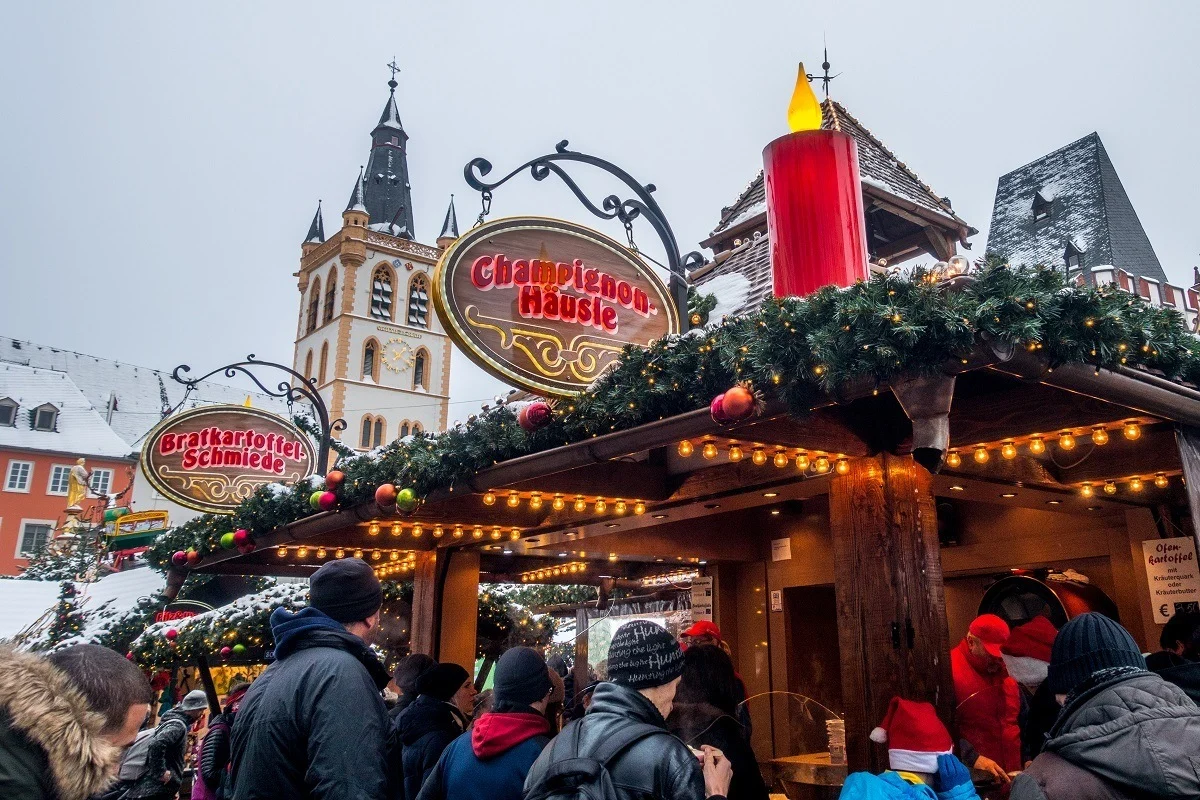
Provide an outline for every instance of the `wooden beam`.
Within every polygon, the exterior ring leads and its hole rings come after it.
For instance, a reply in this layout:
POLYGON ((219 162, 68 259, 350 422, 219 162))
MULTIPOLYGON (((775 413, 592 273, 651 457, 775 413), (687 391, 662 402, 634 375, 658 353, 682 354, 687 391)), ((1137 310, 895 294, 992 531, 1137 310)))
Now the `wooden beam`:
POLYGON ((955 243, 945 235, 943 231, 936 227, 932 226, 928 226, 924 228, 924 232, 928 240, 930 250, 939 260, 946 261, 955 254, 956 250, 955 243))
POLYGON ((878 771, 885 767, 882 748, 872 748, 867 735, 882 718, 893 695, 933 702, 943 720, 952 719, 953 694, 948 655, 949 649, 935 507, 930 475, 910 458, 884 454, 877 457, 851 460, 848 474, 834 476, 830 484, 830 520, 834 554, 835 586, 849 769, 878 771))
POLYGON ((412 573, 414 582, 410 629, 410 652, 432 655, 435 649, 435 628, 436 624, 435 605, 437 553, 433 551, 416 553, 416 562, 412 573))
POLYGON ((663 500, 668 496, 665 469, 642 462, 626 461, 609 461, 507 485, 502 489, 524 491, 538 491, 551 496, 556 493, 569 496, 577 494, 596 494, 598 488, 607 497, 639 498, 645 500, 663 500))
POLYGON ((574 705, 578 700, 580 694, 589 683, 589 674, 588 661, 589 657, 588 618, 587 609, 579 608, 576 612, 575 656, 573 666, 573 697, 566 698, 566 704, 574 705))
POLYGON ((871 450, 858 434, 843 423, 839 416, 826 409, 817 409, 801 420, 788 414, 756 419, 730 427, 722 435, 729 438, 771 447, 802 448, 858 456, 871 454, 871 450))
POLYGON ((1197 539, 1197 550, 1200 551, 1200 428, 1180 424, 1177 430, 1177 440, 1185 479, 1189 510, 1192 523, 1193 538, 1197 539))
POLYGON ((924 252, 928 246, 929 242, 925 229, 923 228, 915 232, 884 244, 878 245, 876 249, 877 256, 891 261, 917 250, 924 252))
POLYGON ((450 559, 441 588, 441 606, 439 618, 440 632, 438 639, 438 651, 434 656, 438 661, 457 663, 473 673, 476 653, 476 633, 478 613, 478 595, 480 555, 478 551, 460 550, 442 554, 450 559))

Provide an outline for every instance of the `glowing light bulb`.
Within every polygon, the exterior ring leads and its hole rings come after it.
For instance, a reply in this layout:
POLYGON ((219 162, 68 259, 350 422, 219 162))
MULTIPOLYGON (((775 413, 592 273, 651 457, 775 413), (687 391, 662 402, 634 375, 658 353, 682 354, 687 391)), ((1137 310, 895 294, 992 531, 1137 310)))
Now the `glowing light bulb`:
POLYGON ((414 538, 420 538, 423 534, 423 526, 420 524, 414 524, 411 531, 414 538))
POLYGON ((453 538, 459 539, 463 537, 464 533, 463 527, 460 525, 455 525, 453 532, 453 538))
POLYGON ((1125 438, 1132 441, 1137 439, 1141 436, 1141 431, 1140 427, 1136 421, 1127 421, 1124 425, 1122 431, 1125 438))
POLYGON ((817 473, 822 474, 828 473, 831 467, 830 460, 825 456, 819 456, 815 462, 815 469, 817 473))
POLYGON ((614 512, 619 515, 627 513, 628 508, 627 503, 622 499, 618 498, 614 505, 614 512))
POLYGON ((956 468, 960 466, 962 462, 961 456, 957 450, 950 450, 946 457, 946 465, 952 468, 956 468))
POLYGON ((473 529, 472 534, 473 538, 478 539, 482 538, 484 534, 482 526, 476 525, 473 529))
POLYGON ((539 510, 542 506, 543 502, 540 492, 533 492, 530 497, 529 506, 532 510, 539 510))
POLYGON ((706 459, 714 459, 718 454, 718 449, 715 443, 707 440, 702 447, 702 456, 706 459))
POLYGON ((731 445, 728 450, 728 457, 731 462, 739 462, 744 456, 744 452, 740 446, 736 445, 731 445))
POLYGON ((521 534, 519 528, 513 528, 510 532, 510 539, 514 541, 519 540, 521 534))
POLYGON ((1169 483, 1168 477, 1162 472, 1159 472, 1155 474, 1154 483, 1157 488, 1163 489, 1168 487, 1169 483))
POLYGON ((394 550, 389 553, 389 560, 393 561, 397 561, 399 558, 399 553, 394 550))
POLYGON ((780 449, 775 452, 773 459, 774 465, 778 468, 782 468, 787 466, 790 460, 784 450, 780 449))
POLYGON ((1134 476, 1129 482, 1129 489, 1134 492, 1141 492, 1144 488, 1144 484, 1140 477, 1134 476))
POLYGON ((373 536, 377 536, 380 532, 380 524, 376 522, 371 522, 368 527, 368 535, 373 536))
POLYGON ((518 508, 520 504, 520 496, 518 492, 514 491, 509 494, 506 502, 509 508, 518 508))
POLYGON ((500 526, 493 526, 491 533, 491 538, 494 540, 499 540, 502 536, 502 532, 500 526))
POLYGON ((390 535, 397 537, 402 535, 403 530, 401 524, 397 522, 392 524, 390 528, 390 535))
POLYGON ((1111 495, 1116 494, 1117 490, 1115 482, 1111 481, 1106 481, 1103 490, 1105 493, 1111 495))
POLYGON ((767 453, 761 448, 756 447, 752 452, 751 460, 755 465, 760 466, 764 465, 767 460, 767 453))
POLYGON ((787 114, 788 124, 791 131, 795 132, 820 129, 822 122, 822 114, 820 105, 809 83, 804 65, 800 63, 798 67, 798 74, 795 88, 788 107, 787 114))
POLYGON ((1106 429, 1102 426, 1098 426, 1093 429, 1091 437, 1092 441, 1095 445, 1101 446, 1107 444, 1109 441, 1109 435, 1106 429))
POLYGON ((581 495, 577 495, 574 501, 573 507, 575 512, 584 512, 586 509, 586 502, 585 498, 581 495))
POLYGON ((1070 450, 1074 449, 1076 442, 1074 437, 1070 431, 1065 431, 1060 434, 1058 441, 1059 447, 1064 450, 1070 450))
POLYGON ((345 550, 342 548, 337 548, 334 554, 336 559, 343 559, 346 554, 345 550))
POLYGON ((440 525, 438 525, 433 528, 432 534, 433 538, 438 539, 442 538, 444 534, 444 528, 440 525))
POLYGON ((848 474, 850 470, 850 466, 848 460, 844 458, 838 458, 835 464, 835 470, 837 474, 842 475, 848 474))
POLYGON ((645 513, 647 509, 646 504, 642 501, 639 500, 635 502, 633 509, 635 515, 641 515, 645 513))
POLYGON ((560 494, 555 494, 552 503, 552 508, 556 511, 563 511, 566 506, 565 498, 560 494))
POLYGON ((608 556, 608 561, 611 562, 617 562, 618 560, 618 555, 615 553, 610 553, 608 556))
POLYGON ((483 496, 483 501, 485 505, 490 506, 494 505, 497 499, 495 493, 491 491, 487 491, 483 496))
POLYGON ((327 555, 327 550, 322 547, 316 550, 316 557, 321 559, 325 559, 327 555))
POLYGON ((382 554, 380 550, 377 549, 372 551, 371 558, 376 561, 381 560, 382 554))
POLYGON ((975 449, 973 458, 976 462, 981 464, 986 463, 989 459, 989 454, 986 447, 980 446, 975 449))
POLYGON ((1017 453, 1017 448, 1014 442, 1009 441, 1002 443, 1001 452, 1002 457, 1010 460, 1016 457, 1017 453))
POLYGON ((682 457, 690 457, 694 451, 694 446, 690 440, 683 440, 679 442, 677 449, 678 454, 682 457))
POLYGON ((1094 487, 1090 482, 1086 482, 1082 484, 1080 491, 1081 495, 1086 498, 1090 498, 1094 496, 1094 487))
POLYGON ((805 472, 811 467, 811 459, 806 451, 801 451, 796 458, 796 466, 800 471, 805 472))
POLYGON ((277 551, 277 556, 284 559, 287 555, 287 547, 280 547, 277 551))
POLYGON ((307 557, 308 553, 308 548, 303 546, 302 546, 297 549, 297 557, 302 559, 307 557))
POLYGON ((607 509, 607 504, 603 498, 597 498, 595 502, 594 508, 596 513, 604 513, 607 509))
POLYGON ((1029 447, 1030 452, 1035 455, 1039 455, 1045 452, 1046 446, 1043 438, 1039 436, 1035 436, 1030 438, 1029 447))
POLYGON ((353 552, 353 557, 355 558, 362 559, 364 555, 364 551, 361 549, 355 549, 353 552))

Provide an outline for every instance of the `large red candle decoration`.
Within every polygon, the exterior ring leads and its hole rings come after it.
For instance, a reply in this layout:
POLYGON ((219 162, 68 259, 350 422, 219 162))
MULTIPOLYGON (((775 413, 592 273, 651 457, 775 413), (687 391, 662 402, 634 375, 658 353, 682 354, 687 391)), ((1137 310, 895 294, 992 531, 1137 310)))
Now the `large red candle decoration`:
POLYGON ((855 139, 839 131, 821 129, 821 107, 811 89, 802 63, 788 115, 793 132, 771 142, 763 151, 765 189, 775 297, 807 295, 827 285, 849 286, 868 275, 865 223, 855 139))

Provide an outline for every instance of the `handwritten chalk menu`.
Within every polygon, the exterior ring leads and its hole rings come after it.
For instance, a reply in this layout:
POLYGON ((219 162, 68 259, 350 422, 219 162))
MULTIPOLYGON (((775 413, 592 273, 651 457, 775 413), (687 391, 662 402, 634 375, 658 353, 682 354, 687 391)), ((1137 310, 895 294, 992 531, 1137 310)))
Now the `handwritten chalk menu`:
POLYGON ((1155 623, 1164 624, 1176 613, 1200 610, 1200 577, 1194 540, 1188 537, 1148 540, 1143 542, 1144 559, 1155 623))

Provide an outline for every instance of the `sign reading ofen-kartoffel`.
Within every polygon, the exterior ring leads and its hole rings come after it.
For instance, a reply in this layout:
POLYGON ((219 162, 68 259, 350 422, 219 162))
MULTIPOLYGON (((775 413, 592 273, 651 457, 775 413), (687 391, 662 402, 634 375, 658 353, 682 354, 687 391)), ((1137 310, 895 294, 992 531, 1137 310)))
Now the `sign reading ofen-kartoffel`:
POLYGON ((1191 537, 1147 540, 1143 542, 1144 558, 1154 619, 1157 624, 1165 624, 1175 613, 1200 610, 1200 568, 1198 568, 1195 544, 1191 537))
POLYGON ((480 366, 501 379, 535 393, 551 396, 572 396, 583 390, 615 361, 624 345, 644 345, 678 330, 678 316, 668 291, 649 266, 627 248, 595 231, 563 220, 526 217, 497 220, 474 228, 447 248, 434 273, 433 299, 437 313, 452 338, 480 366))
POLYGON ((160 423, 148 436, 140 457, 143 473, 158 492, 183 506, 212 513, 230 513, 260 485, 273 482, 292 483, 314 472, 316 458, 313 446, 307 436, 288 421, 273 414, 246 407, 221 405, 198 408, 172 416, 160 423))

